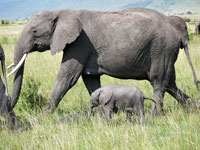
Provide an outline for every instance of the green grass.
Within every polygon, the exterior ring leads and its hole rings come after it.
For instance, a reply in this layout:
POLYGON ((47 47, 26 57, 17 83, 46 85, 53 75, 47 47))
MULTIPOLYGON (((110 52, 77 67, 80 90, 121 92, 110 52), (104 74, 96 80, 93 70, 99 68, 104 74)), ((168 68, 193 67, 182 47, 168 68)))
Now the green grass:
MULTIPOLYGON (((84 119, 77 121, 72 121, 67 123, 57 124, 57 121, 67 114, 73 114, 78 111, 82 111, 88 108, 89 104, 89 95, 80 77, 77 83, 64 97, 55 113, 49 116, 45 116, 40 110, 43 105, 35 108, 35 100, 41 99, 42 101, 46 101, 50 94, 54 84, 61 60, 62 53, 52 56, 48 51, 41 53, 36 52, 29 54, 26 62, 24 78, 22 90, 22 94, 15 108, 15 111, 18 117, 28 128, 21 131, 10 131, 5 127, 0 130, 0 149, 5 150, 19 150, 26 149, 30 150, 41 149, 48 149, 52 150, 61 149, 82 149, 80 150, 89 149, 95 150, 108 149, 114 149, 119 150, 123 149, 146 150, 154 149, 173 150, 196 150, 200 149, 200 123, 199 110, 187 112, 168 94, 165 94, 164 105, 165 115, 154 118, 149 117, 149 112, 151 108, 151 102, 146 100, 145 104, 146 118, 148 122, 147 127, 141 127, 137 117, 133 117, 134 124, 127 124, 125 118, 125 113, 121 112, 113 117, 111 124, 107 125, 102 117, 98 114, 91 118, 91 123, 84 119)), ((179 56, 176 64, 177 86, 194 99, 200 99, 200 94, 194 86, 192 73, 183 50, 180 50, 179 56)), ((14 47, 23 28, 23 25, 0 26, 0 42, 4 49, 6 57, 6 66, 13 62, 14 47)), ((194 25, 189 23, 189 30, 191 38, 189 47, 191 56, 198 78, 200 77, 200 65, 199 61, 200 55, 200 36, 194 35, 194 25)), ((132 84, 138 86, 148 97, 153 97, 153 90, 148 81, 125 80, 121 80, 102 75, 101 79, 102 85, 113 84, 132 84)), ((11 94, 12 88, 13 76, 8 78, 9 90, 11 94)))

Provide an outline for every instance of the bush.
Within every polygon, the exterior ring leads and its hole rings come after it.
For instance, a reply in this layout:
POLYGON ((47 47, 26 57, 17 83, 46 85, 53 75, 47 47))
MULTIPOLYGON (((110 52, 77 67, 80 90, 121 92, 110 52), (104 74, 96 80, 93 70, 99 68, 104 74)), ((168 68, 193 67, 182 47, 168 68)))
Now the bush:
POLYGON ((0 38, 0 43, 3 44, 9 44, 9 39, 7 37, 3 36, 0 38))
POLYGON ((8 20, 1 20, 1 24, 4 25, 9 25, 10 23, 10 21, 8 20))
POLYGON ((189 39, 192 40, 193 40, 194 36, 196 36, 195 33, 189 33, 189 39))
POLYGON ((3 25, 4 24, 4 20, 1 20, 1 24, 3 25))
POLYGON ((29 110, 41 110, 41 109, 44 105, 46 101, 46 98, 41 95, 43 94, 39 94, 39 88, 41 84, 40 82, 36 81, 31 77, 28 77, 25 82, 24 86, 22 88, 21 96, 23 100, 22 101, 22 107, 28 111, 29 110))

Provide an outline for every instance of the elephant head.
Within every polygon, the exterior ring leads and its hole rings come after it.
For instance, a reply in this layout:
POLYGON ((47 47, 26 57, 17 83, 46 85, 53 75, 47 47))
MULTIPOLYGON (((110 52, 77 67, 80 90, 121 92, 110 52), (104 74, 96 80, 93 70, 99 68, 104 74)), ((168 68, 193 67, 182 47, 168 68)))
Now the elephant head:
POLYGON ((183 18, 176 16, 169 16, 170 20, 176 25, 178 33, 179 33, 180 39, 180 47, 181 49, 184 48, 185 52, 186 55, 190 66, 192 70, 193 74, 194 81, 197 88, 197 89, 199 88, 198 85, 200 82, 197 78, 194 68, 192 64, 191 59, 189 53, 188 47, 189 39, 187 28, 187 26, 183 18))
POLYGON ((76 40, 76 39, 79 35, 82 29, 82 24, 78 18, 72 12, 68 11, 59 10, 57 11, 45 11, 39 12, 32 16, 27 24, 24 29, 16 45, 14 55, 14 64, 15 68, 10 72, 8 76, 15 72, 15 76, 14 78, 12 98, 11 104, 12 108, 14 107, 18 99, 20 94, 23 77, 25 59, 26 59, 28 53, 36 51, 43 52, 43 51, 51 49, 51 54, 54 55, 54 54, 63 50, 67 44, 69 44, 76 40))
POLYGON ((94 91, 91 96, 90 101, 90 109, 88 115, 88 119, 89 121, 92 111, 92 110, 94 107, 103 106, 107 104, 111 99, 113 94, 112 91, 113 90, 108 89, 108 91, 102 90, 103 89, 99 89, 95 91, 94 91))
POLYGON ((113 94, 112 90, 108 89, 107 90, 107 91, 100 89, 92 93, 91 98, 91 103, 92 107, 97 107, 99 105, 106 105, 111 99, 113 94))

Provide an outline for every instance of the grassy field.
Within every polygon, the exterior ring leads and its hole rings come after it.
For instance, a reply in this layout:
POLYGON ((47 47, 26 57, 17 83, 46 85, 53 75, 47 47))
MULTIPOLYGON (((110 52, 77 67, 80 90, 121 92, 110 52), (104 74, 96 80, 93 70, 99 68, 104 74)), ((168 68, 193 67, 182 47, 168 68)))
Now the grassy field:
MULTIPOLYGON (((22 93, 18 102, 14 109, 19 119, 28 127, 32 127, 24 130, 10 131, 5 127, 0 130, 0 149, 5 150, 9 149, 14 150, 19 150, 26 149, 30 150, 43 149, 57 150, 64 149, 70 150, 75 149, 89 149, 93 150, 110 149, 122 150, 127 149, 142 150, 159 149, 166 150, 200 150, 200 111, 198 110, 187 112, 169 95, 165 93, 164 105, 165 115, 154 118, 150 118, 149 113, 151 106, 151 102, 147 101, 145 103, 146 119, 149 124, 145 127, 141 127, 138 121, 137 117, 133 117, 134 124, 127 124, 125 118, 125 113, 122 112, 114 116, 110 125, 106 125, 104 119, 98 114, 91 118, 92 122, 82 119, 65 123, 57 124, 57 121, 67 114, 73 114, 78 111, 85 111, 89 106, 89 95, 80 77, 78 82, 64 97, 55 113, 49 116, 44 116, 41 110, 50 94, 53 87, 57 72, 61 61, 62 53, 52 56, 49 51, 42 53, 37 52, 29 54, 26 62, 22 93)), ((176 65, 177 84, 179 88, 196 100, 200 99, 200 94, 196 89, 193 80, 192 73, 183 50, 180 50, 179 56, 176 65)), ((14 47, 21 32, 24 25, 20 24, 0 26, 0 42, 4 49, 6 57, 6 64, 7 66, 13 62, 14 47)), ((192 18, 192 22, 188 24, 190 37, 191 41, 189 47, 192 60, 197 73, 198 78, 200 78, 200 36, 194 35, 194 21, 200 18, 192 18)), ((148 97, 153 97, 153 91, 151 86, 147 81, 125 80, 121 80, 102 75, 101 79, 102 85, 113 84, 132 84, 138 86, 148 97)), ((8 78, 9 90, 11 94, 12 88, 13 76, 8 78)))

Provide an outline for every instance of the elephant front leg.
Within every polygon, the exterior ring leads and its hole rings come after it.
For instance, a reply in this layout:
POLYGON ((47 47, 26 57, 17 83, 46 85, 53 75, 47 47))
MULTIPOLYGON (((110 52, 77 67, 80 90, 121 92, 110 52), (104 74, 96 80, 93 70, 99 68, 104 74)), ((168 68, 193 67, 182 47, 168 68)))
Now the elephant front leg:
POLYGON ((103 106, 102 109, 102 113, 103 111, 104 118, 107 124, 111 123, 110 122, 111 116, 111 108, 108 106, 103 106))
POLYGON ((46 102, 45 110, 47 113, 51 113, 54 112, 59 103, 68 90, 76 83, 82 72, 84 65, 77 60, 75 59, 69 59, 69 60, 62 62, 59 72, 57 76, 57 77, 53 90, 47 103, 46 102))

